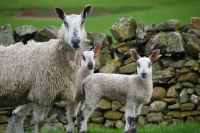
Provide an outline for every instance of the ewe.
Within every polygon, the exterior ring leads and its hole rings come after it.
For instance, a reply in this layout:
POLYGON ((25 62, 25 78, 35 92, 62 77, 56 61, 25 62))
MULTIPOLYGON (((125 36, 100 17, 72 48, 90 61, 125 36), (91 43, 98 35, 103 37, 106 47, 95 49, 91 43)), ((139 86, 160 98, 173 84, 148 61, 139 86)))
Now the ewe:
POLYGON ((125 109, 126 117, 126 124, 124 132, 127 133, 136 133, 136 125, 138 118, 140 114, 141 107, 144 103, 149 101, 151 97, 153 89, 152 78, 152 66, 151 68, 152 63, 157 57, 160 51, 158 50, 153 51, 153 53, 147 58, 145 57, 141 58, 137 53, 137 52, 131 48, 130 53, 132 57, 137 63, 137 75, 129 75, 111 74, 107 74, 101 73, 93 74, 85 78, 82 84, 82 88, 85 93, 85 102, 82 107, 78 116, 78 129, 79 133, 86 133, 87 127, 87 121, 90 115, 93 111, 100 101, 101 99, 106 98, 104 99, 114 100, 125 101, 126 103, 126 111, 125 109))
POLYGON ((84 26, 85 20, 92 11, 92 4, 84 8, 82 13, 79 15, 71 14, 73 15, 66 15, 61 8, 56 7, 55 11, 57 15, 63 22, 60 30, 57 39, 53 39, 47 42, 39 42, 29 41, 25 46, 21 42, 7 47, 0 46, 0 68, 1 72, 0 79, 0 107, 15 106, 26 104, 21 107, 17 110, 15 110, 13 115, 10 121, 7 129, 7 133, 23 133, 23 122, 25 117, 29 112, 30 110, 34 108, 33 113, 34 116, 35 132, 36 133, 40 132, 40 128, 44 120, 46 111, 45 110, 52 105, 55 101, 65 100, 70 101, 74 100, 76 93, 76 87, 75 89, 77 72, 80 65, 82 51, 81 48, 87 36, 84 26), (24 112, 24 114, 20 112, 24 112), (18 114, 15 113, 19 112, 18 114))
POLYGON ((68 122, 67 133, 73 133, 74 131, 74 123, 76 119, 77 113, 78 110, 77 110, 80 103, 82 101, 86 98, 85 97, 84 93, 81 92, 82 81, 88 76, 92 74, 93 74, 95 65, 95 54, 99 53, 102 45, 103 44, 99 42, 92 51, 84 51, 82 56, 81 65, 81 66, 78 71, 77 76, 77 82, 76 86, 77 90, 75 99, 74 101, 69 103, 67 106, 68 122))

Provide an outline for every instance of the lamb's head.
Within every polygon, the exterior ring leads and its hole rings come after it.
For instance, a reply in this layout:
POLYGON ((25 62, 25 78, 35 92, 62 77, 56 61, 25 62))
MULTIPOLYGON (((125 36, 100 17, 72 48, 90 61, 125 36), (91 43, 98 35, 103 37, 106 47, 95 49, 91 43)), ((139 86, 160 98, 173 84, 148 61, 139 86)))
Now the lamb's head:
POLYGON ((152 75, 152 62, 156 60, 158 55, 160 52, 160 50, 158 49, 153 51, 151 55, 147 58, 148 57, 143 57, 141 58, 134 49, 131 49, 130 52, 131 56, 137 63, 137 71, 138 75, 142 78, 147 78, 147 77, 152 75))
POLYGON ((82 55, 81 66, 89 69, 90 70, 94 69, 95 63, 95 58, 96 54, 100 53, 100 50, 102 46, 102 43, 100 42, 96 44, 95 48, 91 51, 84 51, 82 55))
POLYGON ((62 9, 58 7, 55 7, 54 9, 58 17, 63 21, 64 33, 64 38, 63 38, 67 45, 68 44, 74 49, 76 49, 80 48, 83 42, 83 41, 86 37, 87 36, 86 33, 84 26, 85 23, 85 19, 88 17, 92 10, 92 5, 87 5, 83 10, 81 14, 77 15, 73 14, 69 15, 66 15, 62 9))

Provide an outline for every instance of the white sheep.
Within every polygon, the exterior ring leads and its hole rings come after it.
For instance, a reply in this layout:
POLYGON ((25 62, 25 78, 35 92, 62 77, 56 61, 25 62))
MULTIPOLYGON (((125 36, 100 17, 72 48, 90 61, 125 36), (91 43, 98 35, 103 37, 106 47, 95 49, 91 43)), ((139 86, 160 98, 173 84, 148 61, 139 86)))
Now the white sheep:
POLYGON ((100 101, 102 99, 125 101, 126 103, 126 108, 125 112, 126 120, 126 124, 124 132, 127 133, 136 133, 136 125, 138 118, 140 114, 141 107, 144 103, 149 101, 151 97, 153 89, 152 76, 152 61, 156 60, 157 57, 160 51, 158 50, 153 51, 153 52, 148 58, 146 57, 141 58, 137 53, 135 50, 131 49, 130 52, 131 56, 137 63, 137 75, 131 75, 111 74, 99 73, 93 74, 84 79, 83 83, 82 84, 82 88, 85 93, 85 102, 82 107, 78 115, 78 129, 79 133, 86 133, 87 127, 87 121, 90 115, 93 111, 100 101))
POLYGON ((74 131, 74 123, 76 119, 78 108, 79 105, 81 101, 82 101, 86 98, 85 97, 84 93, 81 92, 81 88, 82 82, 86 77, 94 73, 95 61, 95 55, 100 52, 101 46, 102 48, 102 43, 100 42, 96 44, 95 48, 91 51, 84 51, 82 55, 81 66, 78 71, 77 76, 77 82, 76 86, 77 90, 75 100, 69 103, 68 103, 67 107, 68 123, 67 129, 67 133, 73 133, 74 131))
POLYGON ((7 47, 0 46, 0 69, 1 73, 0 78, 0 107, 15 106, 26 104, 22 106, 15 110, 7 128, 7 133, 23 133, 23 122, 26 115, 34 108, 33 112, 35 128, 34 127, 35 133, 40 132, 40 129, 44 120, 46 109, 51 106, 54 102, 62 100, 70 101, 74 100, 76 93, 76 87, 75 89, 77 71, 80 66, 82 50, 81 48, 87 36, 84 26, 84 20, 88 17, 92 10, 92 4, 85 7, 80 15, 65 15, 64 11, 61 8, 55 7, 55 11, 57 15, 63 22, 58 34, 58 39, 52 39, 47 42, 41 42, 29 41, 25 46, 21 42, 7 47), (24 114, 21 113, 24 111, 24 114))

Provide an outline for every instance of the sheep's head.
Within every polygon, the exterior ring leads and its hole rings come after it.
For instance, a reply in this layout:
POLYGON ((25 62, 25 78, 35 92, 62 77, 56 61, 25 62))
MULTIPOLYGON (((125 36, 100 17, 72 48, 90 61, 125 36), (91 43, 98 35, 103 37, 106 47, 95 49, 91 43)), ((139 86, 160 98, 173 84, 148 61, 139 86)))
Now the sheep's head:
POLYGON ((160 52, 160 50, 158 49, 154 51, 153 52, 147 59, 147 57, 143 57, 141 58, 134 49, 131 49, 130 52, 131 56, 137 63, 137 71, 138 75, 142 78, 145 78, 152 74, 152 62, 156 60, 158 55, 160 52))
POLYGON ((82 66, 89 69, 90 70, 94 69, 95 63, 95 58, 96 54, 100 53, 100 50, 102 46, 102 43, 100 42, 96 44, 95 48, 91 51, 84 51, 82 55, 82 57, 81 66, 82 66))
POLYGON ((76 49, 80 48, 86 36, 86 32, 84 27, 85 21, 86 18, 88 17, 92 10, 92 5, 87 5, 83 10, 81 14, 77 15, 73 14, 69 15, 66 15, 62 9, 58 7, 56 7, 54 8, 57 15, 63 22, 64 28, 64 41, 68 44, 73 48, 76 49))

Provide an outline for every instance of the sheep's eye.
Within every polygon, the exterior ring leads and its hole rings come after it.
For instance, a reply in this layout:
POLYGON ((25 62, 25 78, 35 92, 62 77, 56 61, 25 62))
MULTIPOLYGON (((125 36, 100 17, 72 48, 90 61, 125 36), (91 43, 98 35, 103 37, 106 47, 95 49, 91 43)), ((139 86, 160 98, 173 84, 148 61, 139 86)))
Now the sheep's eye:
POLYGON ((82 20, 81 25, 83 25, 85 21, 86 20, 82 20))
POLYGON ((65 21, 63 21, 66 27, 67 25, 68 27, 68 23, 65 21))
POLYGON ((85 62, 86 59, 83 53, 82 56, 82 57, 85 62))

